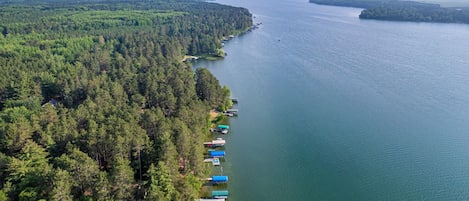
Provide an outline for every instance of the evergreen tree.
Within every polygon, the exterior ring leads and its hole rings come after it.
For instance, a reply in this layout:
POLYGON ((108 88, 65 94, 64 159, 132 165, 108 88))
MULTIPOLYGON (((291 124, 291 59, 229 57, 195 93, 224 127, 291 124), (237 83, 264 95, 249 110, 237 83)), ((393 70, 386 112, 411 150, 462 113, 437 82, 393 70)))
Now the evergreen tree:
MULTIPOLYGON (((139 200, 151 198, 162 200, 192 200, 199 196, 194 178, 202 176, 208 169, 203 164, 203 142, 208 129, 208 111, 212 108, 223 110, 228 103, 229 89, 220 87, 218 80, 205 69, 194 80, 194 73, 189 62, 180 62, 185 54, 218 54, 222 37, 244 31, 252 25, 251 15, 246 9, 205 2, 191 1, 135 0, 103 1, 98 4, 90 1, 80 2, 65 0, 60 3, 53 0, 37 1, 14 1, 1 3, 0 42, 0 140, 0 185, 8 200, 139 200), (144 174, 153 175, 152 185, 140 186, 148 183, 151 177, 144 174), (153 194, 145 197, 145 192, 153 194)), ((0 190, 0 201, 4 198, 0 190)))
POLYGON ((51 200, 64 201, 72 201, 73 199, 72 195, 71 194, 72 182, 72 178, 68 172, 64 170, 58 169, 56 169, 54 175, 52 179, 52 185, 51 200))
POLYGON ((59 167, 66 171, 71 175, 73 183, 72 184, 74 197, 79 197, 86 192, 91 191, 97 179, 99 172, 99 168, 95 161, 90 158, 87 154, 82 152, 77 148, 73 147, 73 145, 68 145, 68 153, 64 154, 60 157, 56 159, 56 162, 59 167))
POLYGON ((111 172, 111 180, 113 184, 112 197, 116 200, 131 200, 134 192, 134 182, 135 184, 133 177, 134 174, 129 164, 129 161, 121 157, 117 157, 114 162, 114 166, 111 172))
POLYGON ((101 201, 111 200, 110 186, 109 181, 108 181, 106 172, 99 172, 98 178, 97 179, 93 188, 93 196, 94 200, 101 201))
POLYGON ((173 185, 173 181, 172 181, 170 172, 168 166, 166 166, 165 162, 158 162, 157 168, 152 164, 151 164, 147 174, 148 174, 149 180, 148 185, 147 183, 148 188, 148 192, 146 200, 151 200, 170 201, 175 199, 176 194, 176 190, 173 185))
POLYGON ((52 169, 48 162, 47 158, 48 154, 44 149, 32 141, 28 140, 25 144, 17 158, 12 158, 7 171, 11 173, 10 174, 8 179, 12 184, 16 184, 12 191, 10 196, 14 199, 25 200, 37 200, 43 198, 47 198, 47 189, 50 182, 50 174, 52 169))

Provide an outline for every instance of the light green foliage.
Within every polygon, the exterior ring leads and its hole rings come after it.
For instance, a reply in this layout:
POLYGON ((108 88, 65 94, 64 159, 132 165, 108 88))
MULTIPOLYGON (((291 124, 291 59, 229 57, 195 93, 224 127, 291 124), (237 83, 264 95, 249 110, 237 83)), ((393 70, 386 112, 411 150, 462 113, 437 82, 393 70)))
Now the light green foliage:
POLYGON ((100 171, 98 177, 96 180, 93 187, 93 196, 94 200, 100 201, 104 201, 111 200, 110 188, 108 179, 107 178, 107 174, 108 173, 100 171))
POLYGON ((0 190, 0 201, 7 201, 7 196, 3 190, 0 190))
POLYGON ((188 173, 184 179, 184 188, 181 189, 183 196, 184 197, 189 199, 187 200, 194 200, 198 198, 195 196, 202 186, 202 183, 200 179, 191 173, 188 173))
POLYGON ((47 196, 47 187, 44 183, 48 183, 49 179, 50 173, 52 169, 47 159, 47 152, 41 147, 35 143, 28 140, 22 149, 17 158, 15 157, 11 160, 7 171, 10 172, 8 179, 11 183, 18 184, 14 188, 12 193, 14 197, 18 196, 19 200, 36 200, 47 196))

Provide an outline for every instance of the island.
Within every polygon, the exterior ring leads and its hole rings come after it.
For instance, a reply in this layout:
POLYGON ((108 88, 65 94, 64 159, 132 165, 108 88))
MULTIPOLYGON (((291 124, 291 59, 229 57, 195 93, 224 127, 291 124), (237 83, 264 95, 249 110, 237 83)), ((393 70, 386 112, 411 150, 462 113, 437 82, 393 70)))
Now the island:
POLYGON ((438 4, 426 3, 411 1, 383 0, 310 0, 311 3, 327 5, 351 7, 364 8, 360 15, 359 14, 360 19, 373 19, 377 20, 400 21, 423 22, 454 23, 469 23, 469 8, 465 7, 443 7, 438 4))

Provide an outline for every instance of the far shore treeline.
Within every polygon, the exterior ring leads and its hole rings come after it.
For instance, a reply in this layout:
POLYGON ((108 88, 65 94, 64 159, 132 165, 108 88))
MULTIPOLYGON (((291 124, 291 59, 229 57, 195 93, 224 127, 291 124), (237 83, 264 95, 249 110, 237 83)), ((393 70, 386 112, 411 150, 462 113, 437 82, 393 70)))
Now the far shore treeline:
POLYGON ((209 176, 209 167, 203 163, 204 143, 210 126, 209 111, 216 108, 223 109, 229 104, 230 90, 221 86, 216 78, 206 69, 197 70, 197 77, 190 63, 180 61, 186 55, 217 54, 222 46, 221 40, 227 36, 245 31, 252 26, 252 16, 247 9, 191 0, 124 0, 86 1, 64 0, 18 1, 0 1, 0 200, 158 200, 162 201, 179 200, 197 200, 202 183, 200 179, 209 176))
POLYGON ((342 6, 351 7, 364 8, 364 9, 359 16, 362 19, 374 19, 378 20, 401 21, 426 22, 451 23, 469 23, 469 8, 463 7, 442 7, 438 4, 424 3, 412 1, 382 0, 310 0, 311 3, 326 5, 342 6))

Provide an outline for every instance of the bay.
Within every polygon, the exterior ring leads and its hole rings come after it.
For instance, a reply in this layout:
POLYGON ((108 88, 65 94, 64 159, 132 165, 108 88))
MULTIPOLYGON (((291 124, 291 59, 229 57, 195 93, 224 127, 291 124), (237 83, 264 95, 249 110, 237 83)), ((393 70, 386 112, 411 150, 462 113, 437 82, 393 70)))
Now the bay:
POLYGON ((258 29, 238 37, 226 43, 224 48, 228 55, 224 60, 195 62, 194 67, 206 67, 239 98, 239 117, 231 119, 231 133, 227 136, 226 161, 223 165, 223 172, 231 178, 228 185, 230 200, 243 201, 324 200, 469 200, 469 25, 390 22, 357 19, 361 9, 314 5, 300 0, 269 1, 265 0, 223 0, 216 2, 248 8, 255 16, 255 22, 263 22, 258 29))

